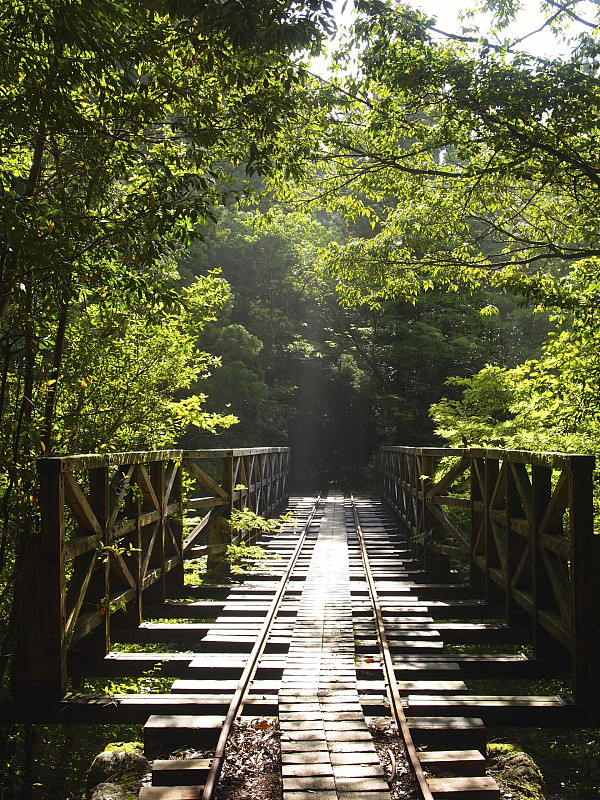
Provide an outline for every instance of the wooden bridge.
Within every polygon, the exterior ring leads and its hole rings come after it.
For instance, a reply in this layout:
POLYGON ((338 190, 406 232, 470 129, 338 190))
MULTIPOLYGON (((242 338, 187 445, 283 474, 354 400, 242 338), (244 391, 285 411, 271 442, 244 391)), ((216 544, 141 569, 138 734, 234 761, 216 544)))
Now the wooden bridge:
POLYGON ((284 800, 389 797, 388 787, 369 740, 373 723, 392 719, 403 734, 420 797, 498 797, 498 788, 485 774, 485 725, 598 726, 600 648, 600 538, 595 534, 592 487, 594 459, 588 456, 507 451, 390 447, 382 449, 383 500, 355 498, 336 489, 320 498, 289 497, 289 451, 285 448, 156 452, 41 459, 39 463, 41 530, 29 543, 19 602, 22 635, 14 659, 14 699, 0 706, 2 720, 73 723, 135 721, 144 724, 148 754, 164 754, 187 743, 217 752, 209 759, 155 761, 152 786, 143 790, 144 799, 185 800, 213 795, 215 765, 222 763, 224 731, 240 713, 278 715, 282 731, 284 800), (184 560, 221 552, 228 542, 261 542, 269 558, 255 563, 241 585, 193 586, 185 582, 184 560), (148 670, 176 679, 170 693, 86 697, 76 692, 84 676, 137 676, 148 670), (477 694, 468 684, 481 679, 530 680, 541 677, 570 682, 570 692, 554 696, 477 694), (235 507, 270 516, 291 507, 297 520, 268 535, 245 530, 232 536, 223 522, 235 507), (137 643, 131 653, 114 647, 118 642, 137 643))

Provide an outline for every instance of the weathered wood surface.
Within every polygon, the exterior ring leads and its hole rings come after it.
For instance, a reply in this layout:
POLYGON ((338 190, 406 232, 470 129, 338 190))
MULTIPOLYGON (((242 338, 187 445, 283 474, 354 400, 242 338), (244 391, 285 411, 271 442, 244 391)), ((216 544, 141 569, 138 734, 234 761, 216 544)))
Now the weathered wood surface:
MULTIPOLYGON (((191 545, 203 531, 210 529, 211 552, 222 550, 232 539, 220 521, 236 507, 269 517, 286 504, 289 491, 289 448, 261 448, 191 450, 172 450, 48 458, 38 460, 41 522, 39 535, 31 538, 18 600, 20 635, 14 659, 13 694, 24 703, 52 703, 64 695, 71 653, 75 648, 74 661, 87 662, 101 659, 109 652, 113 619, 121 628, 136 629, 144 617, 144 603, 160 603, 183 588, 184 558, 193 556, 191 545), (189 505, 181 487, 183 471, 195 482, 189 505), (185 521, 187 512, 194 516, 205 511, 200 522, 189 526, 185 521), (193 528, 184 539, 184 527, 193 528)), ((233 540, 236 544, 252 532, 242 532, 233 540)))
MULTIPOLYGON (((495 634, 505 636, 507 626, 498 626, 490 606, 465 598, 474 593, 455 584, 419 584, 405 566, 411 564, 410 552, 393 538, 387 543, 367 516, 363 525, 372 544, 370 560, 382 598, 381 610, 391 646, 397 637, 416 646, 391 655, 393 669, 415 739, 435 749, 430 763, 423 766, 442 772, 451 765, 466 778, 481 774, 483 760, 466 751, 486 746, 482 723, 561 726, 585 725, 594 720, 592 709, 554 697, 522 697, 508 688, 508 696, 477 696, 465 681, 472 677, 530 678, 556 664, 519 655, 459 653, 429 649, 428 640, 456 638, 484 642, 495 634), (464 611, 468 622, 456 621, 464 611)), ((143 722, 150 715, 160 718, 148 727, 148 745, 151 750, 214 741, 215 729, 198 721, 206 715, 222 719, 246 662, 247 647, 277 588, 272 580, 264 580, 256 565, 246 585, 187 588, 185 594, 198 597, 174 602, 157 597, 144 604, 144 612, 181 622, 145 623, 123 628, 123 638, 175 639, 175 645, 193 648, 195 653, 115 653, 103 658, 90 652, 84 675, 140 675, 152 668, 154 675, 178 677, 169 694, 72 696, 51 704, 31 706, 24 711, 22 704, 0 705, 0 719, 57 723, 143 722)), ((355 716, 389 718, 389 707, 369 610, 368 591, 364 580, 358 580, 358 554, 350 531, 348 545, 347 604, 352 613, 352 628, 347 631, 347 646, 354 654, 352 668, 331 676, 331 658, 325 658, 325 671, 334 684, 325 693, 328 706, 326 724, 347 737, 354 736, 355 716), (344 697, 351 679, 356 688, 355 708, 350 712, 344 697), (343 693, 338 706, 330 690, 343 693), (361 652, 369 641, 369 653, 361 652)), ((307 623, 297 604, 307 590, 305 557, 298 560, 299 581, 293 581, 275 626, 283 651, 263 655, 244 711, 250 718, 278 714, 276 688, 281 686, 284 669, 291 665, 290 679, 302 681, 296 696, 306 700, 307 682, 314 676, 312 663, 304 675, 297 674, 299 651, 287 653, 290 625, 307 623)), ((155 789, 170 782, 186 782, 190 777, 176 767, 172 776, 157 776, 155 789)), ((299 711, 295 700, 278 706, 284 720, 313 711, 299 711)), ((280 544, 294 543, 296 534, 274 538, 266 545, 279 551, 280 544)), ((297 765, 288 770, 290 781, 307 776, 297 765)), ((339 647, 337 628, 329 623, 325 629, 339 647)), ((298 721, 298 730, 306 735, 308 719, 298 721)), ((458 794, 478 782, 453 787, 458 794)), ((70 662, 80 654, 73 647, 67 654, 70 662)), ((280 573, 285 564, 273 560, 274 568, 280 573)), ((155 494, 157 483, 149 471, 155 494)), ((300 652, 307 643, 302 635, 300 652)))
POLYGON ((470 585, 481 590, 488 604, 497 608, 509 625, 533 642, 535 656, 542 658, 570 658, 574 695, 580 700, 600 702, 600 688, 596 676, 600 659, 600 538, 594 531, 592 479, 595 462, 593 456, 474 448, 459 449, 384 447, 382 451, 383 496, 393 508, 413 542, 414 553, 433 580, 448 580, 452 561, 469 567, 470 585))

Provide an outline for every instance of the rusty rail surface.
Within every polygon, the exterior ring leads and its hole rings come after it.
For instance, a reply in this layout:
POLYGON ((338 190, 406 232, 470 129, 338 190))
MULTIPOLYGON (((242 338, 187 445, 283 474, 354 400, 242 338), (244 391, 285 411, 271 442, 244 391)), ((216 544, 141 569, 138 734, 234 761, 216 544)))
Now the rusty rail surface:
POLYGON ((202 800, 212 800, 216 792, 226 755, 226 747, 236 718, 241 714, 251 681, 254 677, 258 664, 264 652, 269 635, 287 589, 294 569, 304 546, 305 540, 321 500, 321 494, 319 494, 301 530, 298 534, 298 539, 271 603, 257 638, 232 698, 219 738, 203 790, 202 800))
POLYGON ((221 522, 234 508, 250 510, 268 517, 286 504, 289 492, 289 448, 247 448, 185 451, 175 450, 48 458, 38 460, 40 531, 28 544, 18 600, 20 635, 14 659, 13 695, 24 703, 54 702, 65 694, 69 662, 102 658, 109 652, 111 621, 117 612, 119 627, 138 626, 143 618, 143 601, 162 602, 168 593, 184 586, 184 559, 222 551, 228 544, 252 535, 244 531, 233 538, 221 522), (196 547, 196 539, 207 530, 209 543, 196 547))
POLYGON ((521 628, 530 640, 535 657, 554 659, 563 655, 570 660, 574 699, 600 701, 600 689, 597 676, 600 665, 600 536, 595 535, 593 507, 594 456, 469 448, 461 449, 382 447, 383 498, 391 505, 411 538, 415 552, 432 578, 448 582, 451 566, 463 572, 471 585, 480 589, 488 602, 500 608, 510 625, 521 628))
POLYGON ((405 747, 407 758, 415 780, 415 786, 419 800, 433 800, 433 796, 429 788, 424 771, 421 765, 403 707, 402 699, 398 687, 398 682, 395 676, 393 661, 388 642, 384 618, 378 594, 376 583, 370 563, 364 535, 360 522, 355 498, 351 493, 350 498, 353 517, 360 549, 360 553, 372 607, 378 644, 381 656, 381 663, 391 714, 394 720, 405 747))

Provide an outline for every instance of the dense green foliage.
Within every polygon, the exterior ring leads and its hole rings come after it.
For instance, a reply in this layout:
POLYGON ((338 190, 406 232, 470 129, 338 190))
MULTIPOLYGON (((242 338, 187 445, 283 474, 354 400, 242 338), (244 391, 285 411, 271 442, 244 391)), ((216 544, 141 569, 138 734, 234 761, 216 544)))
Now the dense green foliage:
MULTIPOLYGON (((542 314, 532 327, 531 315, 507 295, 482 289, 468 297, 438 288, 423 295, 416 303, 401 297, 380 302, 377 307, 340 305, 335 281, 318 257, 325 248, 347 242, 356 226, 348 225, 339 214, 313 214, 274 207, 257 219, 253 213, 222 210, 216 226, 206 230, 203 242, 194 245, 183 269, 190 279, 218 266, 231 287, 232 296, 223 314, 206 328, 204 339, 209 350, 219 356, 222 364, 195 388, 208 394, 210 408, 220 412, 228 408, 241 422, 221 435, 223 445, 290 444, 293 451, 293 475, 295 486, 320 485, 323 479, 350 480, 355 486, 364 479, 364 469, 380 443, 427 444, 433 442, 433 426, 425 410, 442 395, 449 374, 466 379, 487 363, 512 367, 525 357, 535 355, 548 325, 542 314), (480 314, 481 306, 499 305, 499 314, 480 314)), ((189 446, 207 443, 201 431, 190 431, 184 439, 189 446)))
POLYGON ((539 59, 505 45, 491 47, 486 37, 472 42, 440 40, 430 30, 433 21, 405 5, 375 1, 360 3, 347 47, 338 54, 338 63, 351 70, 321 86, 319 81, 311 90, 321 104, 324 135, 314 140, 319 196, 352 216, 363 215, 378 232, 372 239, 356 238, 326 254, 330 265, 340 280, 339 290, 346 299, 376 302, 379 296, 415 296, 436 281, 449 285, 478 283, 486 275, 499 285, 522 288, 540 283, 556 260, 572 262, 598 255, 594 198, 598 178, 594 144, 596 119, 589 111, 596 107, 598 87, 593 59, 596 41, 585 35, 570 61, 539 59))
POLYGON ((568 57, 543 58, 527 53, 528 38, 511 39, 506 30, 520 3, 484 0, 495 30, 440 37, 426 15, 393 0, 359 0, 352 28, 335 56, 336 75, 311 79, 296 54, 316 52, 330 27, 328 0, 260 0, 193 3, 183 0, 9 1, 0 12, 0 658, 5 680, 12 642, 11 601, 25 540, 37 530, 36 457, 77 451, 142 449, 166 446, 291 444, 296 486, 322 485, 325 480, 364 481, 378 444, 431 444, 437 436, 451 443, 597 452, 600 414, 598 304, 600 293, 600 232, 597 220, 599 83, 597 20, 585 20, 579 0, 541 3, 546 22, 560 39, 572 21, 575 38, 568 57))
POLYGON ((250 176, 298 165, 303 145, 289 136, 286 148, 279 142, 296 113, 288 91, 304 74, 294 53, 317 50, 328 27, 328 0, 254 0, 241 6, 236 2, 203 3, 119 0, 14 2, 5 3, 0 13, 0 405, 0 665, 5 679, 13 632, 10 623, 12 589, 21 569, 21 553, 27 537, 37 531, 36 457, 74 451, 147 449, 171 445, 189 425, 216 432, 236 422, 232 414, 208 414, 202 393, 183 393, 216 362, 199 337, 229 298, 229 287, 214 273, 182 285, 175 261, 226 197, 253 192, 250 176))
MULTIPOLYGON (((357 4, 356 17, 346 43, 337 53, 338 74, 299 89, 299 94, 319 110, 303 130, 313 142, 313 177, 299 188, 277 179, 273 185, 287 200, 324 204, 351 220, 366 220, 374 235, 353 235, 320 253, 321 267, 331 275, 342 303, 381 309, 394 298, 404 298, 422 308, 430 291, 460 292, 458 314, 488 290, 504 292, 554 318, 554 329, 539 358, 506 371, 515 353, 492 353, 485 371, 466 381, 467 390, 461 402, 454 397, 435 405, 432 413, 440 434, 452 442, 596 451, 598 417, 596 319, 599 274, 596 194, 599 177, 596 153, 598 88, 598 19, 585 20, 586 9, 578 2, 541 4, 547 26, 560 38, 574 22, 569 57, 543 58, 527 53, 528 38, 511 39, 506 31, 520 4, 481 2, 493 14, 495 31, 439 36, 431 19, 401 3, 366 0, 357 4)), ((462 383, 466 375, 447 361, 447 376, 457 375, 462 383)), ((427 349, 432 337, 424 332, 419 346, 427 349)), ((480 297, 494 314, 495 299, 480 297)))
POLYGON ((600 346, 596 306, 598 265, 595 258, 575 265, 561 284, 562 301, 558 296, 554 317, 555 327, 544 344, 539 358, 531 359, 511 369, 487 366, 472 377, 455 382, 464 387, 462 398, 458 400, 444 399, 432 407, 432 415, 439 428, 439 433, 452 443, 466 440, 473 444, 508 447, 513 449, 554 450, 566 452, 600 452, 599 359, 600 346))

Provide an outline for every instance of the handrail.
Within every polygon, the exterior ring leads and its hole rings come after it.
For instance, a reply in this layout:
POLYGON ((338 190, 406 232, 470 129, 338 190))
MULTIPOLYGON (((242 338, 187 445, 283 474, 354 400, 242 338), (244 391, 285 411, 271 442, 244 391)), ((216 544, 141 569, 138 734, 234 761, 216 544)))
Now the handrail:
POLYGON ((399 517, 427 573, 435 580, 449 580, 451 564, 468 569, 470 585, 479 588, 489 603, 501 609, 509 625, 530 632, 535 657, 558 659, 562 650, 570 661, 574 695, 577 700, 600 699, 597 676, 600 660, 600 536, 594 535, 593 500, 594 456, 584 454, 548 453, 488 448, 436 448, 432 447, 381 447, 383 496, 399 517))
POLYGON ((227 544, 220 521, 235 509, 250 509, 259 515, 270 516, 286 503, 289 491, 289 448, 255 448, 149 451, 52 457, 38 460, 40 533, 29 538, 18 600, 20 631, 14 661, 13 694, 24 702, 51 702, 64 696, 69 661, 84 663, 103 657, 109 651, 112 619, 122 628, 140 625, 145 599, 162 601, 170 590, 182 589, 184 581, 184 559, 199 555, 193 545, 200 534, 208 530, 209 544, 204 548, 210 558, 227 544), (183 490, 184 473, 188 484, 201 487, 200 496, 187 498, 183 490), (184 537, 188 511, 196 518, 190 531, 184 537), (198 523, 197 514, 205 512, 198 523))
POLYGON ((515 450, 496 448, 479 448, 475 447, 459 448, 446 448, 399 446, 385 446, 380 448, 381 452, 391 452, 416 454, 433 457, 444 457, 465 455, 474 458, 494 458, 516 463, 533 464, 555 468, 567 466, 574 462, 583 463, 587 460, 593 466, 595 462, 595 456, 586 454, 572 454, 561 452, 554 452, 515 450))
POLYGON ((151 451, 127 451, 111 453, 93 453, 62 456, 56 456, 41 458, 37 460, 39 471, 55 471, 64 472, 126 464, 147 463, 151 461, 178 459, 184 457, 204 459, 219 458, 234 458, 251 455, 257 455, 275 453, 289 453, 289 447, 259 447, 255 448, 223 448, 190 450, 170 449, 151 451))

